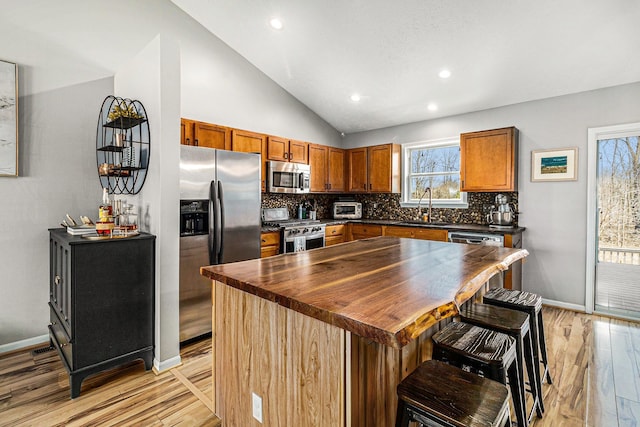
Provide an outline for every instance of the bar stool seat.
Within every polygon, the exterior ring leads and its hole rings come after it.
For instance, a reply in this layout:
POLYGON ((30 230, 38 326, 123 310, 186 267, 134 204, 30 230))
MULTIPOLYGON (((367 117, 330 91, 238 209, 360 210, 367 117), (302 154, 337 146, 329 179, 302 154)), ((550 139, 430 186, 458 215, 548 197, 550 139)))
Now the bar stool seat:
POLYGON ((398 402, 398 410, 396 420, 396 427, 409 427, 409 422, 415 421, 427 426, 485 427, 494 426, 510 426, 509 397, 507 387, 495 381, 472 374, 436 360, 428 360, 419 366, 397 386, 398 402))
POLYGON ((539 347, 539 351, 534 351, 534 356, 537 367, 541 362, 544 367, 544 371, 541 376, 542 380, 546 377, 547 384, 552 384, 552 381, 549 368, 546 349, 542 311, 542 297, 533 293, 515 290, 511 290, 502 288, 495 288, 488 291, 483 297, 483 303, 521 311, 528 313, 530 317, 532 340, 534 347, 539 347))
POLYGON ((520 427, 528 427, 524 397, 524 384, 520 382, 520 378, 518 374, 518 364, 514 338, 502 333, 460 322, 451 322, 433 336, 433 359, 442 361, 476 374, 506 384, 508 379, 516 419, 520 427))
POLYGON ((520 380, 524 385, 524 366, 526 365, 529 377, 530 389, 525 391, 530 391, 533 397, 533 406, 528 418, 530 422, 534 411, 540 419, 544 411, 542 397, 539 370, 535 369, 536 365, 533 355, 533 349, 530 331, 529 315, 523 312, 485 304, 472 304, 462 309, 459 316, 463 322, 489 329, 509 335, 515 339, 516 350, 518 361, 518 373, 520 380))

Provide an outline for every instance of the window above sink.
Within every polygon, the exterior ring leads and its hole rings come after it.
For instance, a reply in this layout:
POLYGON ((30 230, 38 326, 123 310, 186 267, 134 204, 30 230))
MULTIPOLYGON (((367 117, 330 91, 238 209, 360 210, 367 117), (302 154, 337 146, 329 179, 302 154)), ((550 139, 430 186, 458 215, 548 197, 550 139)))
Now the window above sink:
POLYGON ((460 147, 459 136, 445 139, 402 144, 402 159, 403 181, 401 206, 409 208, 427 208, 429 203, 429 192, 425 190, 430 186, 432 195, 432 206, 440 208, 468 208, 466 193, 460 191, 460 147))

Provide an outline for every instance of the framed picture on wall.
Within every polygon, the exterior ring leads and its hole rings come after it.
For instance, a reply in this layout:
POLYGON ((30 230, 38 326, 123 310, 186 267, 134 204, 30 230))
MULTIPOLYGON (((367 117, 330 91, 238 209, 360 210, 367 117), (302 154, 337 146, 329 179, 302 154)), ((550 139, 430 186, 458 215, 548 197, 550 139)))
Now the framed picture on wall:
POLYGON ((7 62, 0 60, 0 176, 18 176, 18 131, 17 102, 18 98, 17 87, 17 65, 13 63, 7 62))
POLYGON ((577 147, 548 150, 533 150, 531 156, 531 182, 546 181, 568 181, 577 180, 577 147))

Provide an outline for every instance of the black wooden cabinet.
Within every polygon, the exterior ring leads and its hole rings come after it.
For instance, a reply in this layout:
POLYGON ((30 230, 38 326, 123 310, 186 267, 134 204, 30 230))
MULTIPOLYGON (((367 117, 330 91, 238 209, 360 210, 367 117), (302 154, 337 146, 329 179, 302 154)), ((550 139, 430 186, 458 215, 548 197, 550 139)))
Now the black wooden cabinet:
POLYGON ((154 312, 155 236, 144 233, 138 236, 118 239, 92 240, 70 235, 63 229, 50 229, 50 319, 49 332, 51 344, 57 349, 69 374, 72 399, 79 395, 82 381, 88 376, 136 359, 143 359, 147 370, 152 368, 154 345, 154 312))

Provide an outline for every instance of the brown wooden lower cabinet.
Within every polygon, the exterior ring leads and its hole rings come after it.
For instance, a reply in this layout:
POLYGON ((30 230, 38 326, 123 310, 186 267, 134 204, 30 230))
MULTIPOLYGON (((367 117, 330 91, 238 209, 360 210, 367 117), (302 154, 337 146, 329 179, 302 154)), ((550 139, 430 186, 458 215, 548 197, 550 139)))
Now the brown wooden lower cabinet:
POLYGON ((382 225, 371 224, 349 223, 348 226, 348 230, 349 240, 356 240, 374 237, 383 236, 382 225))
POLYGON ((331 246, 337 244, 346 242, 346 228, 345 224, 339 224, 337 225, 327 225, 325 229, 325 246, 331 246))
POLYGON ((386 226, 384 230, 384 235, 389 236, 410 238, 440 241, 446 242, 448 239, 448 231, 444 229, 431 229, 415 227, 389 226, 386 226))
POLYGON ((263 258, 276 255, 280 253, 280 231, 274 231, 272 232, 265 232, 261 233, 261 258, 263 258))

